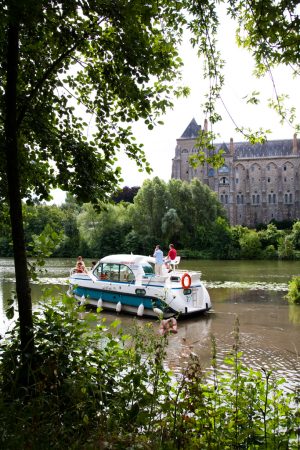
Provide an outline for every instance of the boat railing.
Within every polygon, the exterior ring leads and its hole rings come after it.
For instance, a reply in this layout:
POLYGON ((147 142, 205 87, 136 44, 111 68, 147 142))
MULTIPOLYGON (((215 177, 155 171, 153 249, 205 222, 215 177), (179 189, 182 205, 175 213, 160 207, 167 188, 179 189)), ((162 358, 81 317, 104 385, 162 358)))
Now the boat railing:
POLYGON ((181 276, 187 273, 192 277, 193 276, 197 276, 201 277, 202 276, 202 272, 201 271, 197 271, 193 270, 194 271, 187 270, 177 269, 168 273, 170 274, 168 275, 173 276, 181 276))

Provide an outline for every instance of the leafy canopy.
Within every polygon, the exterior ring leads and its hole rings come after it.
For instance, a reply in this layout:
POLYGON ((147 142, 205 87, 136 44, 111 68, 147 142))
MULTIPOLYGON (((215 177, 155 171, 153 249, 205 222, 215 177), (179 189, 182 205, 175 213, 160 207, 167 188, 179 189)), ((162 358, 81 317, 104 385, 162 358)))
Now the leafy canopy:
MULTIPOLYGON (((17 90, 17 127, 21 174, 21 195, 31 200, 35 194, 40 200, 49 198, 50 189, 58 187, 71 193, 81 200, 97 202, 99 198, 104 199, 121 178, 120 168, 115 166, 117 152, 121 149, 141 167, 151 171, 141 146, 135 142, 130 123, 142 118, 151 130, 158 116, 172 104, 171 91, 179 95, 183 91, 174 88, 174 81, 182 64, 178 55, 177 46, 182 31, 181 27, 176 31, 174 24, 184 22, 183 12, 175 2, 110 1, 106 0, 82 1, 11 0, 0 2, 0 30, 1 42, 6 42, 8 23, 15 22, 19 30, 19 52, 17 90)), ((5 61, 7 49, 5 44, 0 49, 0 68, 1 92, 0 107, 1 123, 0 128, 2 135, 5 110, 4 96, 6 79, 5 61)), ((7 186, 4 161, 0 160, 0 196, 5 199, 7 186)))
MULTIPOLYGON (((168 107, 172 106, 172 95, 188 94, 188 89, 177 87, 177 81, 182 63, 177 50, 186 27, 191 31, 191 43, 205 59, 205 75, 210 81, 210 89, 203 110, 212 125, 222 118, 215 107, 225 81, 222 72, 224 62, 218 50, 216 35, 220 19, 219 3, 224 3, 227 15, 237 20, 237 43, 247 48, 255 57, 258 77, 278 64, 292 65, 295 74, 299 74, 299 28, 298 1, 250 0, 246 3, 241 0, 165 1, 113 0, 0 0, 0 35, 2 44, 0 50, 0 134, 4 133, 6 72, 7 32, 9 23, 16 22, 19 30, 19 52, 17 90, 17 126, 20 157, 22 197, 30 200, 36 196, 40 199, 49 199, 51 189, 58 187, 71 193, 81 200, 97 203, 99 199, 105 200, 121 179, 121 168, 115 166, 120 149, 136 162, 140 170, 151 171, 141 145, 136 143, 130 123, 142 118, 151 130, 168 107)), ((213 150, 214 133, 199 137, 199 151, 192 163, 205 160, 204 147, 213 150)), ((284 99, 279 93, 272 105, 285 120, 294 121, 295 110, 284 110, 284 99)), ((4 160, 0 156, 0 198, 7 198, 7 184, 4 160)), ((251 133, 240 129, 252 142, 264 140, 264 132, 251 133)), ((214 155, 211 162, 219 164, 218 158, 214 155)))

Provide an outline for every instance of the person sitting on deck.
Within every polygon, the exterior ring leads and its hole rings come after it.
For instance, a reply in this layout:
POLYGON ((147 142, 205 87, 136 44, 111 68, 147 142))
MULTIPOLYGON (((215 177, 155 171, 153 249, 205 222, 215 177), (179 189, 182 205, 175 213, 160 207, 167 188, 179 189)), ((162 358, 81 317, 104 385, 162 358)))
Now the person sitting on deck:
POLYGON ((78 256, 76 265, 75 270, 78 273, 87 273, 87 271, 84 263, 83 260, 82 256, 78 256))
POLYGON ((177 256, 177 252, 173 244, 170 244, 169 247, 169 251, 167 256, 165 260, 165 262, 167 269, 170 269, 170 263, 174 262, 177 256))

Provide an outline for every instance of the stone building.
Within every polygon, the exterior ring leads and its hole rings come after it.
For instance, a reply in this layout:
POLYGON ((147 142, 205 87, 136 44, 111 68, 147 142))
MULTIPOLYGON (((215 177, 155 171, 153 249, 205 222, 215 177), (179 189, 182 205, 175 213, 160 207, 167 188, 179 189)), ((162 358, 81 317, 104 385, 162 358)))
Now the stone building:
MULTIPOLYGON (((189 157, 198 152, 195 147, 196 139, 202 128, 193 119, 177 142, 175 153, 172 163, 172 178, 190 181, 196 177, 216 192, 227 213, 231 225, 244 225, 250 227, 263 223, 268 224, 273 218, 277 221, 300 219, 300 187, 299 183, 300 163, 300 143, 295 134, 292 140, 277 140, 269 141, 263 144, 256 144, 252 145, 246 142, 239 142, 235 143, 230 138, 230 143, 216 144, 216 150, 224 149, 224 165, 217 170, 207 164, 198 166, 195 170, 189 163, 189 157)), ((207 130, 207 121, 205 121, 203 130, 207 130)))

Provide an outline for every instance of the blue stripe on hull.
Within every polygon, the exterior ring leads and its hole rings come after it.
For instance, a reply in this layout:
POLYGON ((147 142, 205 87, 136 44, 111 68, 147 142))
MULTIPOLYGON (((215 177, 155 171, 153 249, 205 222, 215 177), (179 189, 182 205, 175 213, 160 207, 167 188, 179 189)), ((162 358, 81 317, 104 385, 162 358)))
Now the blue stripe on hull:
POLYGON ((125 305, 131 306, 137 308, 139 307, 141 303, 148 309, 153 309, 153 304, 152 300, 156 301, 155 302, 157 307, 163 307, 160 304, 159 306, 160 300, 153 299, 148 297, 126 294, 122 293, 110 292, 88 288, 78 287, 74 290, 74 294, 80 297, 84 296, 88 300, 89 298, 97 301, 100 297, 104 301, 109 303, 116 304, 120 302, 125 305))

